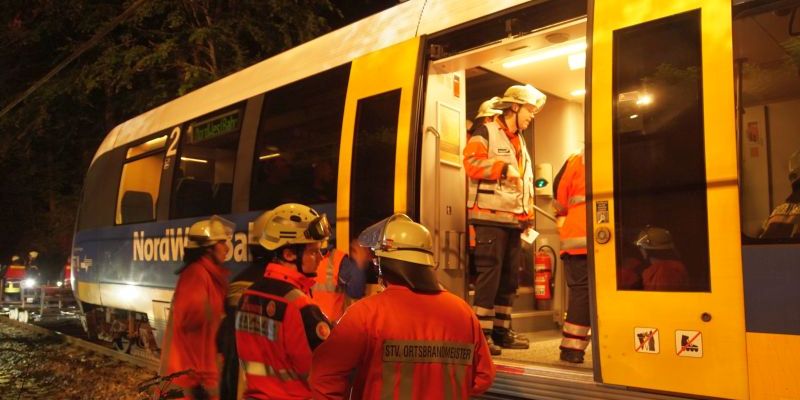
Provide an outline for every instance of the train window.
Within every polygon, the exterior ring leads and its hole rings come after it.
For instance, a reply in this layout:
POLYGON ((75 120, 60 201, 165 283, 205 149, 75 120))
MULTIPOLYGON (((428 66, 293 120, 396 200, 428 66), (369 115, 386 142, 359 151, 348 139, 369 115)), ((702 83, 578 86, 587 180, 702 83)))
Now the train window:
POLYGON ((353 159, 351 176, 350 237, 355 237, 368 226, 392 214, 394 210, 394 184, 397 134, 401 89, 358 100, 353 147, 353 159))
POLYGON ((243 109, 240 105, 199 119, 188 124, 187 133, 181 140, 179 151, 179 162, 173 182, 171 218, 181 218, 230 213, 233 189, 234 168, 240 133, 243 109))
POLYGON ((350 63, 268 92, 265 97, 256 146, 251 191, 250 205, 253 210, 270 209, 287 202, 294 202, 311 205, 335 204, 342 119, 350 68, 350 63))
POLYGON ((103 154, 93 162, 86 174, 78 218, 78 231, 102 227, 113 226, 115 221, 116 200, 118 196, 118 179, 125 157, 125 149, 114 149, 103 154))
POLYGON ((797 128, 800 124, 800 17, 794 8, 746 11, 733 20, 733 46, 738 116, 737 122, 740 163, 742 231, 745 243, 782 242, 800 242, 800 135, 797 128))
POLYGON ((710 291, 702 93, 700 12, 694 11, 614 31, 613 90, 615 103, 613 130, 614 182, 618 264, 617 285, 620 290, 710 291))
POLYGON ((122 169, 117 199, 117 208, 115 220, 116 224, 125 224, 146 222, 155 220, 155 211, 159 196, 161 173, 165 153, 163 144, 166 143, 166 136, 160 136, 141 144, 132 146, 127 151, 126 156, 127 160, 122 169))

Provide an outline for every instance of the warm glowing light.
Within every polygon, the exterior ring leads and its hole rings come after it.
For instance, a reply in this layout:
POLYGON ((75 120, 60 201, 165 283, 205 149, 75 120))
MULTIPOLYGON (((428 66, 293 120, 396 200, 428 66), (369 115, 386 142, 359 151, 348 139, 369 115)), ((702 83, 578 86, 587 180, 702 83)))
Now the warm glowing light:
POLYGON ((646 94, 647 95, 642 95, 637 99, 636 104, 639 105, 648 105, 652 103, 653 99, 652 95, 646 94))
POLYGON ((272 154, 267 154, 259 157, 259 160, 266 160, 279 157, 282 155, 279 153, 270 153, 272 154))
POLYGON ((584 39, 579 39, 579 40, 553 46, 538 50, 523 57, 503 63, 503 67, 508 68, 513 68, 522 65, 529 64, 557 57, 586 51, 587 45, 584 39))
POLYGON ((586 52, 580 52, 582 53, 572 54, 568 56, 568 63, 570 70, 574 70, 581 69, 585 68, 586 60, 586 52))
POLYGON ((638 114, 634 114, 629 117, 631 119, 635 119, 639 117, 638 114))
POLYGON ((181 157, 181 159, 182 161, 200 163, 204 164, 208 163, 208 161, 203 159, 199 159, 187 157, 181 157))
POLYGON ((35 287, 37 283, 35 279, 29 278, 28 278, 24 280, 23 285, 26 288, 31 288, 35 287))
POLYGON ((121 298, 128 301, 133 300, 137 297, 139 291, 137 286, 132 283, 127 283, 123 285, 119 292, 121 298))
POLYGON ((576 97, 584 96, 586 94, 586 90, 584 89, 577 89, 570 92, 570 94, 571 96, 576 97))
POLYGON ((155 138, 148 141, 144 143, 144 146, 150 148, 155 148, 163 146, 165 144, 167 137, 165 136, 161 136, 156 138, 155 138))

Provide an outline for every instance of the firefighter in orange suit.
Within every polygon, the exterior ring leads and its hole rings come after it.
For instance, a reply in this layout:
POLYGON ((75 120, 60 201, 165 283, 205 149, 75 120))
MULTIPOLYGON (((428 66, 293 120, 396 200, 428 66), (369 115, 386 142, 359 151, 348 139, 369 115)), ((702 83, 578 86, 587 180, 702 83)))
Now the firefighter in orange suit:
POLYGON ((312 297, 328 318, 333 324, 340 319, 346 308, 347 298, 358 299, 364 296, 365 282, 365 267, 359 264, 355 259, 355 252, 351 242, 351 251, 352 257, 332 246, 327 252, 318 266, 315 279, 316 282, 312 289, 312 297))
POLYGON ((217 216, 197 222, 190 227, 184 254, 185 265, 177 272, 179 276, 173 298, 162 349, 160 374, 164 376, 183 371, 190 370, 189 374, 181 375, 171 382, 180 388, 187 399, 218 399, 219 372, 217 347, 215 339, 224 314, 224 305, 228 282, 228 270, 222 266, 228 251, 227 241, 231 240, 234 228, 233 223, 217 216))
POLYGON ((396 214, 364 230, 359 237, 360 244, 375 250, 381 279, 386 286, 385 291, 359 301, 349 308, 329 337, 314 353, 310 382, 315 399, 467 399, 488 389, 494 380, 495 368, 479 323, 468 304, 458 297, 442 289, 435 276, 431 233, 424 227, 403 214, 396 214))
POLYGON ((474 310, 488 339, 493 356, 502 353, 499 347, 515 349, 525 349, 529 347, 528 339, 516 334, 511 328, 512 306, 518 285, 518 271, 521 259, 520 235, 534 217, 533 205, 534 201, 533 167, 522 133, 530 124, 534 116, 545 104, 546 96, 530 85, 516 85, 508 88, 502 98, 493 104, 494 109, 503 110, 502 114, 476 128, 465 147, 463 163, 468 177, 468 221, 475 229, 474 266, 476 270, 474 310))
POLYGON ((565 266, 567 284, 569 288, 568 312, 562 331, 562 340, 560 346, 560 359, 572 363, 582 363, 585 351, 589 343, 590 321, 586 236, 586 201, 584 156, 582 152, 569 157, 553 181, 556 193, 555 204, 557 215, 565 217, 563 224, 559 229, 561 244, 561 258, 565 266))
POLYGON ((270 213, 260 240, 261 245, 274 253, 272 261, 267 265, 263 278, 257 281, 244 292, 236 316, 236 344, 240 362, 245 373, 247 384, 244 397, 248 399, 307 399, 312 396, 307 381, 311 363, 312 351, 327 338, 330 332, 330 324, 320 309, 310 297, 310 290, 314 283, 316 269, 322 257, 320 250, 321 244, 329 238, 330 228, 326 216, 304 205, 289 203, 277 207, 270 213))

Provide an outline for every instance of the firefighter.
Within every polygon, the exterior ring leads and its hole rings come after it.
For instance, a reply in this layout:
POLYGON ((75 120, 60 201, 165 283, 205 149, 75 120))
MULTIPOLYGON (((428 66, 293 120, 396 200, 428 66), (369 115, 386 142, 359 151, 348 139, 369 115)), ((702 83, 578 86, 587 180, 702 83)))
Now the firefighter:
MULTIPOLYGON (((312 288, 312 297, 331 322, 336 323, 344 312, 348 299, 359 299, 364 296, 365 282, 365 268, 347 254, 337 249, 334 245, 326 252, 316 271, 315 284, 312 288)), ((355 254, 352 242, 351 244, 351 254, 355 254)))
POLYGON ((228 278, 228 270, 223 266, 228 250, 227 242, 231 240, 234 228, 233 223, 217 216, 197 222, 190 227, 184 253, 184 266, 177 271, 179 275, 173 298, 163 345, 160 374, 166 376, 178 372, 190 370, 188 374, 182 375, 172 380, 184 393, 186 399, 218 399, 219 370, 217 364, 217 348, 215 339, 224 315, 224 304, 228 278))
POLYGON ((534 116, 545 104, 546 96, 530 85, 516 85, 508 88, 502 98, 494 104, 494 108, 503 110, 502 114, 475 129, 465 148, 463 162, 469 179, 467 204, 469 224, 474 225, 475 235, 474 264, 476 271, 474 310, 487 337, 493 356, 501 353, 500 347, 514 349, 527 349, 529 344, 527 339, 515 333, 511 328, 512 305, 518 284, 518 272, 521 250, 520 235, 533 219, 533 167, 522 133, 530 124, 534 116))
POLYGON ((649 265, 642 271, 642 282, 644 290, 661 291, 675 291, 688 290, 689 280, 687 270, 674 246, 671 234, 668 230, 661 228, 648 226, 640 232, 635 243, 639 249, 643 258, 649 265))
POLYGON ((495 368, 478 321, 467 303, 442 288, 435 276, 431 234, 425 227, 412 221, 408 216, 398 213, 371 226, 359 235, 360 244, 375 251, 381 280, 386 287, 383 292, 363 299, 350 307, 327 340, 315 351, 310 381, 315 399, 368 399, 399 398, 403 399, 442 398, 467 399, 488 389, 494 379, 495 368))
POLYGON ((764 224, 762 231, 759 237, 769 239, 795 239, 800 238, 800 149, 790 157, 789 164, 789 179, 791 183, 792 191, 785 201, 774 209, 764 224))
POLYGON ((561 257, 566 269, 566 277, 569 293, 567 317, 562 329, 562 340, 560 344, 560 359, 572 363, 582 363, 586 349, 589 343, 590 321, 586 237, 586 210, 585 169, 583 152, 570 156, 553 181, 556 194, 554 205, 558 216, 564 217, 563 222, 559 229, 561 257))
POLYGON ((492 121, 495 116, 503 113, 502 111, 494 108, 495 104, 501 100, 501 98, 496 96, 483 102, 479 107, 476 117, 471 121, 471 125, 468 129, 468 138, 472 135, 477 128, 487 122, 492 121))
POLYGON ((260 239, 260 244, 272 253, 273 257, 267 266, 264 275, 244 292, 236 314, 236 344, 240 362, 246 376, 247 386, 243 397, 250 399, 309 399, 311 394, 307 379, 311 364, 311 352, 328 337, 331 328, 327 319, 310 296, 310 290, 315 282, 313 278, 322 256, 320 251, 322 243, 329 239, 330 229, 326 216, 305 205, 290 203, 275 208, 269 215, 260 239))
POLYGON ((235 314, 242 294, 256 281, 263 277, 267 262, 271 261, 271 253, 259 243, 265 225, 270 216, 271 211, 266 211, 258 216, 252 223, 248 235, 248 248, 250 255, 250 264, 241 272, 232 278, 226 298, 225 312, 226 316, 223 321, 217 339, 220 352, 223 356, 223 362, 220 385, 220 396, 221 400, 237 399, 244 376, 240 373, 239 362, 235 338, 235 314))

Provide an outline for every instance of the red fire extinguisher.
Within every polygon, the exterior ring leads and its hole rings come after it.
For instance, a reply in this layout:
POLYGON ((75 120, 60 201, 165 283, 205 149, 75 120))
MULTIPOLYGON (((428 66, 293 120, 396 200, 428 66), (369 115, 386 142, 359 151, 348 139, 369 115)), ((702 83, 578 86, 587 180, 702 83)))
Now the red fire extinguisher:
POLYGON ((551 288, 551 283, 553 275, 553 261, 550 254, 541 248, 535 255, 534 264, 534 297, 538 300, 551 300, 553 295, 551 288))

